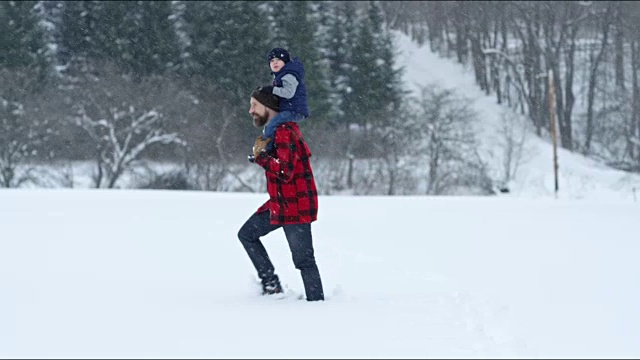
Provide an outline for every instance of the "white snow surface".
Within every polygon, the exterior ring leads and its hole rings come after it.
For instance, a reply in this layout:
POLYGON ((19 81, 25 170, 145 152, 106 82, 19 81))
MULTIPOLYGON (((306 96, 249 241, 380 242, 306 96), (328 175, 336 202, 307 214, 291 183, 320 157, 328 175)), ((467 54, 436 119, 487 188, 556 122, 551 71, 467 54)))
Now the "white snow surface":
MULTIPOLYGON (((272 299, 259 295, 255 272, 237 237, 238 228, 266 198, 265 194, 127 190, 4 190, 0 191, 0 352, 1 358, 339 358, 389 358, 640 357, 640 271, 638 235, 639 204, 617 199, 605 200, 528 199, 501 197, 320 197, 319 220, 312 225, 316 255, 326 292, 325 302, 306 302, 294 298, 272 299)), ((282 281, 294 295, 303 293, 301 278, 294 266, 281 228, 263 239, 282 281)))

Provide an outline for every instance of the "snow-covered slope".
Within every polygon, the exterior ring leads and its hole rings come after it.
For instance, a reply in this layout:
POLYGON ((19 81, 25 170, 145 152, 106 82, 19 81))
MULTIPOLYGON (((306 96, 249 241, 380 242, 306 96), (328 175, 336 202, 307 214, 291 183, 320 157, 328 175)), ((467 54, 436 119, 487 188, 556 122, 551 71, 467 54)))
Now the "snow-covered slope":
MULTIPOLYGON (((445 88, 452 88, 471 100, 473 108, 480 118, 476 131, 481 145, 481 153, 496 174, 501 172, 503 160, 503 137, 500 133, 503 115, 517 122, 516 135, 525 130, 526 139, 525 148, 520 169, 509 185, 512 194, 522 196, 554 196, 553 158, 551 142, 536 136, 528 121, 505 106, 497 104, 495 95, 488 96, 474 83, 473 69, 468 69, 451 59, 445 59, 430 51, 428 44, 420 46, 401 32, 394 32, 397 49, 400 53, 396 64, 405 68, 404 80, 414 94, 421 85, 437 84, 445 88)), ((637 201, 640 201, 640 175, 627 173, 612 169, 579 154, 570 152, 563 149, 558 149, 559 169, 559 197, 568 198, 607 198, 612 196, 633 201, 635 187, 637 201)))
MULTIPOLYGON (((254 270, 235 234, 244 221, 266 199, 264 194, 76 189, 72 190, 0 190, 0 358, 351 358, 570 357, 607 358, 640 356, 640 298, 637 229, 640 207, 626 201, 527 199, 496 197, 320 197, 320 220, 312 225, 316 254, 327 295, 325 303, 268 299, 257 295, 254 270)), ((303 292, 299 273, 295 270, 281 229, 265 237, 265 244, 282 280, 295 292, 303 292)))

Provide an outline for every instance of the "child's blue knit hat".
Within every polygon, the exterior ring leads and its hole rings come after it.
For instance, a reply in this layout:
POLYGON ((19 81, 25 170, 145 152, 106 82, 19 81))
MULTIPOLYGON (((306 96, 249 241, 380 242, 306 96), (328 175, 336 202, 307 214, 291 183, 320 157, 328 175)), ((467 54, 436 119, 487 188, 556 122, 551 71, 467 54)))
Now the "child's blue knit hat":
POLYGON ((288 51, 286 49, 282 48, 273 48, 267 55, 267 59, 268 63, 272 60, 270 59, 276 58, 281 59, 284 63, 288 63, 290 60, 290 55, 288 51))

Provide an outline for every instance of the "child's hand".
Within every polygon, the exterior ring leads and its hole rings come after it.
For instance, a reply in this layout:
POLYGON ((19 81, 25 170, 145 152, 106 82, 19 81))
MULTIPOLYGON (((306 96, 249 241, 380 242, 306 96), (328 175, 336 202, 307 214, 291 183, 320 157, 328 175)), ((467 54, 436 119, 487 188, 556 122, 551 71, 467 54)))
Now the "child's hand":
POLYGON ((268 92, 268 93, 273 94, 273 89, 274 87, 270 85, 266 86, 261 87, 268 92))

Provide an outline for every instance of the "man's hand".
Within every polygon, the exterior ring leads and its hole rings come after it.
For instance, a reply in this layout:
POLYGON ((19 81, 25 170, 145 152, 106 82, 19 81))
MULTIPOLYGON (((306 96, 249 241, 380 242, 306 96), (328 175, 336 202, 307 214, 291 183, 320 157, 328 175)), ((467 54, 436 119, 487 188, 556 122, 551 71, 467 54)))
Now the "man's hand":
POLYGON ((260 153, 266 149, 266 147, 271 140, 271 138, 264 139, 262 135, 261 135, 256 138, 253 148, 253 154, 256 159, 260 153))

